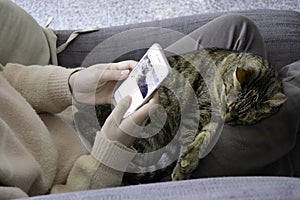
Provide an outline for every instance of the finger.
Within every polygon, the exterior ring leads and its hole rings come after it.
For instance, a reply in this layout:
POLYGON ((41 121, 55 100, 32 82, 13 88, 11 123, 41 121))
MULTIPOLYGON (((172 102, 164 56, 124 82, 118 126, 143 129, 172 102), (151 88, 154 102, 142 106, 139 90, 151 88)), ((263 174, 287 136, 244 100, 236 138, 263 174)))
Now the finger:
POLYGON ((113 81, 122 80, 128 77, 129 72, 128 68, 127 70, 116 70, 106 69, 108 70, 103 70, 98 72, 98 74, 102 81, 113 81))
POLYGON ((150 101, 137 110, 132 114, 128 117, 123 120, 119 127, 122 131, 132 136, 137 137, 142 131, 146 122, 147 122, 151 114, 153 114, 153 112, 156 112, 157 108, 159 108, 158 103, 157 105, 158 99, 158 94, 156 93, 150 100, 150 101))
POLYGON ((158 104, 159 100, 159 95, 157 91, 156 91, 153 96, 150 100, 154 101, 153 102, 153 103, 158 104))
MULTIPOLYGON (((128 75, 131 69, 132 68, 128 65, 130 64, 124 64, 120 65, 120 67, 117 66, 117 63, 111 63, 107 64, 97 64, 92 66, 87 69, 92 70, 93 74, 102 79, 107 81, 114 80, 122 80, 126 78, 127 78, 128 75)), ((89 72, 91 73, 90 70, 89 72)))
POLYGON ((130 70, 134 68, 136 66, 137 62, 138 61, 131 60, 127 60, 129 61, 124 61, 116 63, 112 63, 110 66, 110 69, 124 70, 128 69, 130 70))
POLYGON ((130 117, 136 124, 140 125, 144 124, 142 123, 149 118, 149 116, 151 108, 155 108, 154 107, 158 102, 158 96, 156 93, 149 101, 149 102, 144 105, 133 113, 130 117))
POLYGON ((132 97, 128 96, 124 98, 123 98, 117 105, 112 112, 112 114, 110 116, 114 118, 114 120, 118 126, 120 124, 123 118, 123 117, 130 106, 131 102, 131 98, 132 97))
POLYGON ((144 127, 145 123, 146 123, 153 108, 157 107, 154 99, 151 99, 148 103, 144 105, 139 109, 136 111, 131 115, 123 120, 119 127, 122 131, 131 136, 136 137, 141 133, 144 127))

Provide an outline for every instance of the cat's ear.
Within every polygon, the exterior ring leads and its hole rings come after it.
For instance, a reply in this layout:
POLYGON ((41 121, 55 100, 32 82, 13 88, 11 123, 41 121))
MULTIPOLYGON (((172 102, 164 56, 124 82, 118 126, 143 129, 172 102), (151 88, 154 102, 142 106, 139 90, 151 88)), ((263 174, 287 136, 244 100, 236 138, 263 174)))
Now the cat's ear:
POLYGON ((237 67, 235 70, 233 75, 234 79, 234 84, 235 86, 240 88, 246 81, 247 77, 247 70, 243 69, 244 68, 237 67))
POLYGON ((241 85, 246 81, 246 77, 247 71, 245 69, 238 67, 237 66, 236 72, 235 72, 237 80, 241 85))
POLYGON ((270 97, 271 98, 263 103, 266 104, 267 104, 272 107, 277 107, 283 104, 288 98, 286 95, 280 92, 278 92, 274 94, 270 97))

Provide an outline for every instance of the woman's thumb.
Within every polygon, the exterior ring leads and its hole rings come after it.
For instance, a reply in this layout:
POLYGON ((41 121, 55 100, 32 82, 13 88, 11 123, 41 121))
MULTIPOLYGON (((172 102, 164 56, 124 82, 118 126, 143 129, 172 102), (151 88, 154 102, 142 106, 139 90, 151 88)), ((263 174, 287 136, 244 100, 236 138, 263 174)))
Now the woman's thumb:
POLYGON ((123 117, 130 106, 131 102, 131 97, 129 96, 127 96, 121 100, 116 106, 113 111, 113 116, 117 124, 120 124, 123 118, 123 117))

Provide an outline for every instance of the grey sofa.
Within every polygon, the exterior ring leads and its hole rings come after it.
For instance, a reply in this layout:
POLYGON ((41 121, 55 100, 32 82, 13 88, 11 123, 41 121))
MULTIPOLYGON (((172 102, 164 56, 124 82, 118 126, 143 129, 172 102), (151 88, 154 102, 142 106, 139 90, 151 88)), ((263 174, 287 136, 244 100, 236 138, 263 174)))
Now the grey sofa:
MULTIPOLYGON (((202 178, 186 181, 155 183, 120 187, 98 190, 77 192, 58 195, 48 195, 41 197, 31 198, 44 199, 300 199, 300 178, 296 178, 300 176, 300 140, 298 135, 298 140, 293 141, 293 148, 289 153, 293 169, 293 177, 273 176, 265 176, 253 174, 253 176, 234 176, 202 178)), ((138 60, 143 54, 145 50, 142 48, 138 50, 130 50, 130 45, 136 45, 137 42, 142 43, 142 47, 149 45, 153 42, 148 35, 155 34, 155 41, 160 43, 164 47, 168 46, 180 37, 180 33, 187 34, 216 17, 225 13, 210 13, 151 22, 122 26, 105 28, 100 31, 81 35, 69 45, 67 49, 58 55, 59 65, 67 67, 87 66, 99 62, 108 62, 129 59, 133 59, 138 60), (124 41, 128 41, 129 49, 126 53, 120 56, 110 53, 120 47, 118 42, 108 42, 109 40, 113 41, 117 37, 122 37, 124 41), (178 38, 175 37, 169 38, 163 35, 168 33, 171 30, 176 31, 178 38), (138 35, 124 34, 133 29, 139 33, 138 35), (154 28, 159 26, 162 31, 154 28)), ((300 13, 292 11, 260 10, 237 12, 254 20, 262 34, 266 43, 269 61, 278 69, 284 66, 300 59, 300 13)), ((72 30, 61 30, 57 31, 58 37, 58 46, 66 41, 72 30)))

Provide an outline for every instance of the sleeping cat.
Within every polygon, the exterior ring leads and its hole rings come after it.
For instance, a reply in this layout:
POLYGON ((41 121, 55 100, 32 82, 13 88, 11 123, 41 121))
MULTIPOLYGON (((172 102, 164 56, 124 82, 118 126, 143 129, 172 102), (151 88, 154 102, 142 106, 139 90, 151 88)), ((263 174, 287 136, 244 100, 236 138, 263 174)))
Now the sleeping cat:
MULTIPOLYGON (((141 134, 142 137, 136 139, 133 147, 140 153, 132 162, 129 171, 134 172, 124 176, 124 182, 129 183, 150 182, 157 178, 171 176, 173 180, 179 180, 188 179, 193 171, 197 167, 199 159, 203 158, 213 147, 221 132, 224 122, 233 125, 245 125, 255 123, 275 113, 287 98, 282 92, 281 81, 277 72, 269 63, 260 57, 249 53, 236 52, 222 49, 211 48, 185 54, 172 56, 168 58, 172 71, 170 77, 158 90, 160 108, 151 114, 151 118, 141 134)), ((111 106, 96 106, 97 118, 101 127, 111 110, 111 106)))

